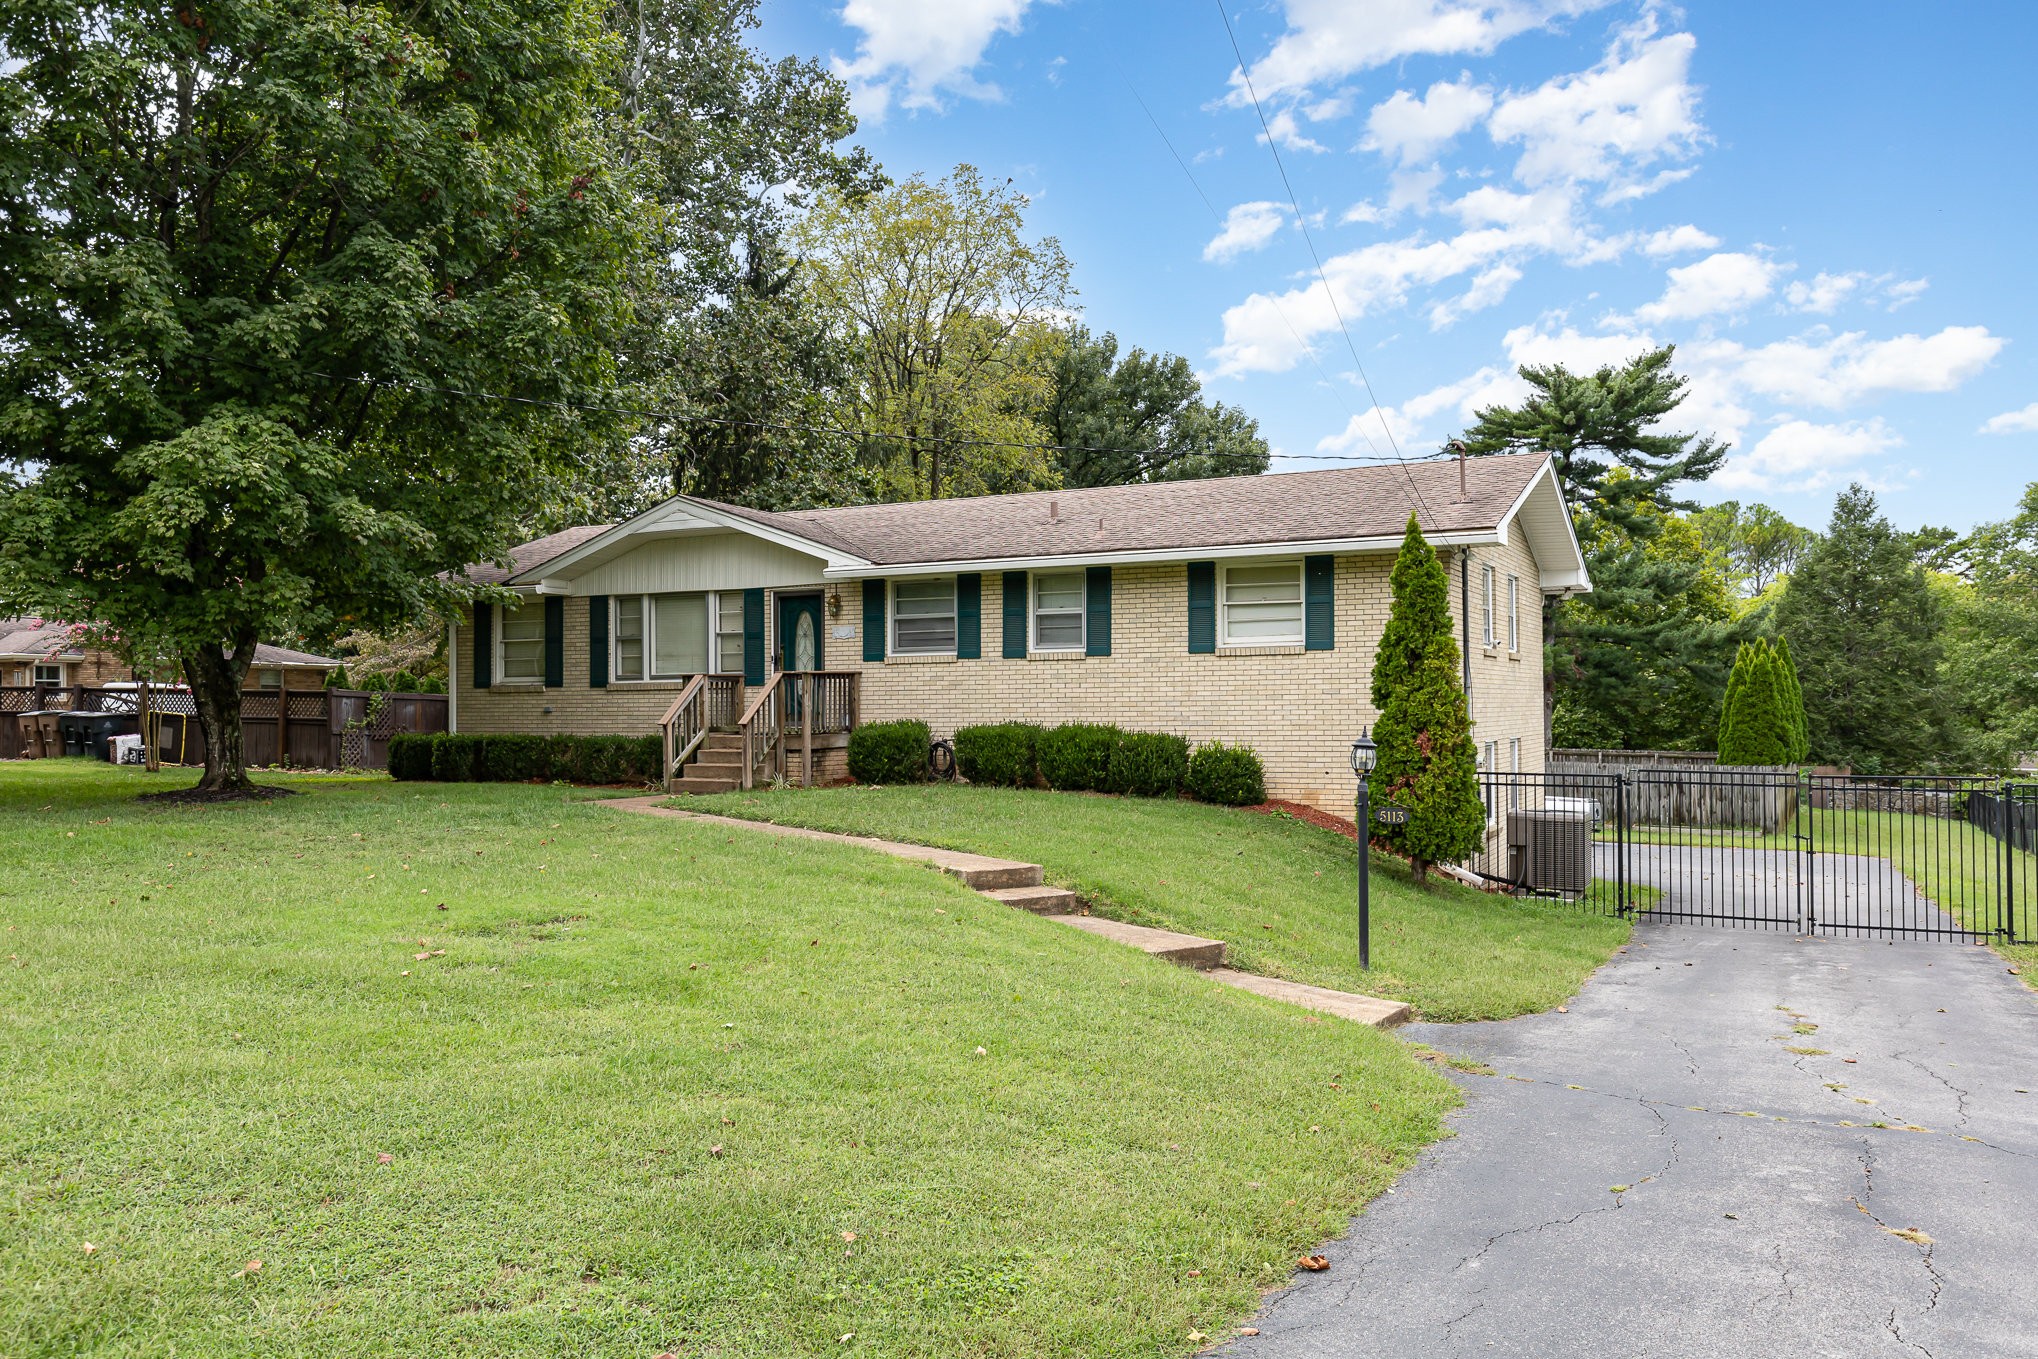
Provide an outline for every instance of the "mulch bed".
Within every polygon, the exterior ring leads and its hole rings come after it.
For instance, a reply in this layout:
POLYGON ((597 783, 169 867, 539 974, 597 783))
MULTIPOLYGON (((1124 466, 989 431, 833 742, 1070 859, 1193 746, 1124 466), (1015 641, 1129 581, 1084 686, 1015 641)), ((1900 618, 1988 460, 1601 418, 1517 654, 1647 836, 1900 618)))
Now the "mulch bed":
POLYGON ((158 805, 213 805, 235 803, 268 801, 297 795, 299 790, 275 786, 255 785, 240 789, 218 790, 185 789, 139 795, 137 801, 158 805))
POLYGON ((1357 841, 1357 828, 1354 820, 1336 816, 1309 805, 1285 800, 1270 800, 1263 803, 1247 806, 1243 810, 1267 814, 1285 814, 1323 829, 1331 831, 1353 841, 1357 841))

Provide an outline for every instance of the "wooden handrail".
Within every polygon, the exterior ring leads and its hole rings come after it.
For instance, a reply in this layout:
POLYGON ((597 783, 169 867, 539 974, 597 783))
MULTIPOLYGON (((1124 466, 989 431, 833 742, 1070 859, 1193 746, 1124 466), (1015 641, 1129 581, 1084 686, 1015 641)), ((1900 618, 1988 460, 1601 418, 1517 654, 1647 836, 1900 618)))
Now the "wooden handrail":
POLYGON ((692 677, 660 720, 660 726, 668 726, 673 722, 681 710, 689 701, 696 690, 704 687, 708 677, 704 673, 692 677))
POLYGON ((787 672, 779 671, 772 673, 765 683, 758 691, 757 696, 748 703, 739 721, 739 727, 748 727, 754 720, 759 709, 777 688, 787 672))
POLYGON ((702 741, 706 732, 702 700, 707 680, 706 675, 695 675, 682 689, 661 721, 662 776, 661 783, 667 792, 671 791, 676 768, 702 741), (683 733, 680 728, 683 718, 690 715, 696 719, 688 724, 690 730, 683 733))

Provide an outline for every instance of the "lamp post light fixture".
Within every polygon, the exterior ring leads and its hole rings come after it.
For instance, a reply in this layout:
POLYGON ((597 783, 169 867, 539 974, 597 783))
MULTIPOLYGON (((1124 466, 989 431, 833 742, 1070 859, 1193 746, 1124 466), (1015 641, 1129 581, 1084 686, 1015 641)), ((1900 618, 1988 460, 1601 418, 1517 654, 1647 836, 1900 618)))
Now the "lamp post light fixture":
POLYGON ((1358 781, 1356 813, 1358 852, 1358 951, 1361 970, 1370 970, 1370 914, 1369 891, 1370 861, 1370 820, 1369 777, 1377 765, 1378 749, 1367 726, 1351 746, 1350 756, 1352 769, 1358 781))

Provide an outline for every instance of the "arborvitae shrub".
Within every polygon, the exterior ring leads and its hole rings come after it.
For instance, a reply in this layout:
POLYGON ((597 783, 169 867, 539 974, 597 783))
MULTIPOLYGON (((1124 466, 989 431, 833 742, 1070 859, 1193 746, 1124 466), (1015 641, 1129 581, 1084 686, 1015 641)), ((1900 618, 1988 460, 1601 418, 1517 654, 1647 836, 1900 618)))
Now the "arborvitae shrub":
POLYGON ((1184 737, 1165 733, 1133 732, 1123 735, 1111 753, 1107 770, 1107 790, 1114 793, 1148 797, 1178 797, 1187 776, 1190 746, 1184 737))
POLYGON ((1192 795, 1203 801, 1228 806, 1256 805, 1266 800, 1263 763, 1253 749, 1243 746, 1228 746, 1220 741, 1213 741, 1198 748, 1188 762, 1187 786, 1192 795))
POLYGON ((390 738, 388 749, 388 769, 392 779, 410 781, 427 781, 433 779, 433 755, 437 734, 413 733, 397 733, 390 738))
POLYGON ((1052 789, 1067 791, 1102 791, 1107 790, 1111 757, 1124 734, 1118 727, 1104 724, 1066 724, 1041 732, 1037 742, 1039 771, 1052 789))
POLYGON ((1009 722, 964 727, 957 730, 953 738, 958 770, 970 783, 996 786, 1031 787, 1038 781, 1036 745, 1042 730, 1033 723, 1009 722))
POLYGON ((925 781, 932 735, 927 724, 916 719, 862 724, 850 733, 847 750, 848 773, 857 781, 870 784, 901 784, 925 781))

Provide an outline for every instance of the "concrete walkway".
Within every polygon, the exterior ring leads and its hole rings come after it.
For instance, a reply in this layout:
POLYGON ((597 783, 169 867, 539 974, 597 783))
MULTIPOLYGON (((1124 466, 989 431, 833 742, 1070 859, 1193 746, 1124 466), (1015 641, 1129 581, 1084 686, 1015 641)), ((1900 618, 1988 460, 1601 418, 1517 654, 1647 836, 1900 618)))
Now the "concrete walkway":
POLYGON ((1486 1024, 1413 1027, 1410 1037, 1493 1065, 1495 1076, 1457 1076, 1468 1097, 1455 1131, 1326 1251, 1332 1267, 1273 1298, 1226 1355, 1299 1359, 1364 1356, 1792 1356, 2038 1357, 2038 1001, 1990 950, 1965 944, 1877 942, 1685 925, 1646 925, 1564 1012, 1486 1024))
POLYGON ((997 901, 1145 952, 1162 960, 1194 968, 1226 985, 1375 1027, 1393 1027, 1409 1020, 1412 1008, 1404 1003, 1242 973, 1225 966, 1225 942, 1081 914, 1074 892, 1044 885, 1041 865, 931 847, 688 811, 668 806, 669 797, 655 796, 603 800, 595 805, 647 815, 694 821, 752 832, 847 845, 930 864, 997 901))

